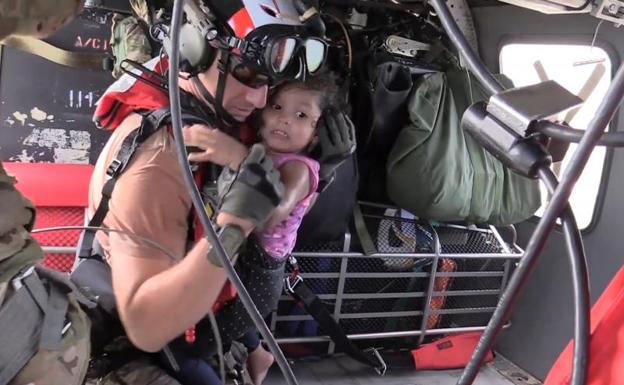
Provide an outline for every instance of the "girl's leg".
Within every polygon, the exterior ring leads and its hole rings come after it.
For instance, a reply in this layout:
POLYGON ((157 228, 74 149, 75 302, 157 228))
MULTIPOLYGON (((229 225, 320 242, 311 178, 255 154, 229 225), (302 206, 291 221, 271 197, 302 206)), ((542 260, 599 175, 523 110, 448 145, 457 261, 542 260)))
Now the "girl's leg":
POLYGON ((272 354, 264 349, 264 348, 260 343, 259 334, 257 330, 254 329, 249 331, 242 337, 239 340, 248 350, 247 370, 254 385, 261 385, 268 373, 268 371, 274 362, 274 358, 272 354))

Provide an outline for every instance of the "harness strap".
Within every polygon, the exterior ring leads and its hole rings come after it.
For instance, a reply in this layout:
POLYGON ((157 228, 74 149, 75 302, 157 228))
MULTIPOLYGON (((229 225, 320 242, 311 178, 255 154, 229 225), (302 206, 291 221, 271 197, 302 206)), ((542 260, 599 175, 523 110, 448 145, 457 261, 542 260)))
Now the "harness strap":
POLYGON ((49 295, 34 268, 30 267, 15 277, 11 282, 14 292, 12 296, 4 303, 0 312, 0 330, 10 330, 3 339, 0 351, 0 385, 6 385, 27 363, 35 353, 41 349, 53 350, 58 349, 62 334, 64 320, 68 305, 67 295, 55 284, 51 282, 49 295))
POLYGON ((379 375, 384 375, 387 368, 386 362, 377 349, 373 348, 365 351, 356 346, 347 336, 341 327, 334 319, 325 305, 315 293, 311 290, 300 276, 297 276, 293 283, 290 277, 285 278, 285 284, 286 290, 296 301, 301 306, 316 320, 323 331, 328 334, 337 347, 352 358, 366 365, 373 367, 379 375))
POLYGON ((377 252, 377 250, 370 234, 368 231, 359 203, 356 203, 353 210, 353 217, 355 230, 360 242, 360 244, 365 255, 371 255, 377 252))

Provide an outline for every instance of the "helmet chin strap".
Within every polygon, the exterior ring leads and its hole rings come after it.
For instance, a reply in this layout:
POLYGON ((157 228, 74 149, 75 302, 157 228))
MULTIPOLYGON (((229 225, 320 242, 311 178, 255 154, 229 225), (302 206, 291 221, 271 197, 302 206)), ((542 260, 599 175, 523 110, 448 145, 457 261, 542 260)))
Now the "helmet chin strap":
POLYGON ((213 107, 215 111, 217 119, 217 128, 225 132, 228 132, 230 128, 235 127, 240 123, 232 117, 232 115, 223 108, 223 99, 227 76, 227 70, 231 54, 227 51, 223 50, 217 66, 219 72, 216 93, 215 97, 213 97, 196 75, 190 79, 203 98, 209 102, 213 107))

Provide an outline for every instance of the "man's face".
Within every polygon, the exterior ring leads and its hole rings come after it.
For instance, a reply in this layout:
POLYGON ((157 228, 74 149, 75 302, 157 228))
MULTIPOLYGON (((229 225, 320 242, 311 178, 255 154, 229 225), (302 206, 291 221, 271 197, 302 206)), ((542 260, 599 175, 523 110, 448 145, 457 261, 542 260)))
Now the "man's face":
MULTIPOLYGON (((249 87, 240 82, 229 73, 226 80, 222 102, 222 106, 224 110, 231 114, 233 118, 240 122, 245 121, 254 110, 263 108, 266 104, 268 89, 267 84, 257 88, 249 87)), ((217 66, 219 57, 217 58, 211 67, 206 71, 198 75, 199 80, 203 83, 207 90, 214 96, 216 95, 219 73, 217 66)))

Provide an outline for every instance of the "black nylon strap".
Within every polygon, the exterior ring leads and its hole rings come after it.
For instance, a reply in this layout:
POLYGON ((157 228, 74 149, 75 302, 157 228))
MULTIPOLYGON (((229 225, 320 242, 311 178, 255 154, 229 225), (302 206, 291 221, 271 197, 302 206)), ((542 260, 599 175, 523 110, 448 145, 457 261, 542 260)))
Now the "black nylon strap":
POLYGON ((386 365, 380 354, 374 349, 369 352, 365 352, 355 345, 347 336, 340 326, 334 319, 327 309, 325 305, 313 291, 307 286, 303 280, 299 280, 299 282, 293 287, 287 284, 293 290, 287 290, 300 306, 302 304, 306 311, 316 320, 323 331, 328 334, 337 347, 352 358, 364 364, 373 367, 381 376, 386 371, 386 365))
POLYGON ((0 351, 0 385, 6 385, 24 366, 39 349, 39 345, 47 308, 47 298, 48 294, 39 278, 32 267, 20 276, 15 278, 11 282, 15 291, 10 298, 6 299, 0 310, 0 330, 11 331, 3 336, 0 351))
MULTIPOLYGON (((93 216, 87 225, 97 227, 101 225, 109 210, 109 201, 118 178, 123 172, 130 161, 139 145, 143 142, 161 126, 155 124, 163 121, 170 113, 168 110, 163 108, 152 112, 144 117, 140 126, 132 131, 123 141, 116 156, 109 165, 106 172, 109 178, 105 183, 102 190, 100 202, 93 216)), ((78 258, 89 258, 92 253, 92 247, 95 237, 96 231, 92 230, 85 230, 83 233, 79 242, 80 246, 78 253, 78 258)))

